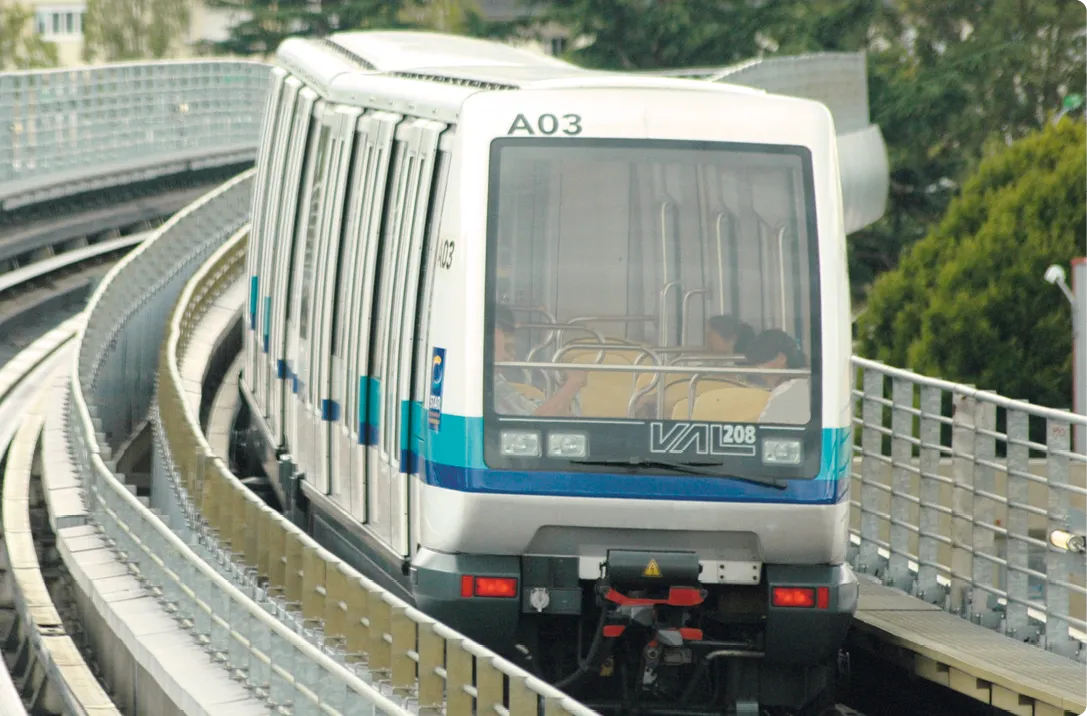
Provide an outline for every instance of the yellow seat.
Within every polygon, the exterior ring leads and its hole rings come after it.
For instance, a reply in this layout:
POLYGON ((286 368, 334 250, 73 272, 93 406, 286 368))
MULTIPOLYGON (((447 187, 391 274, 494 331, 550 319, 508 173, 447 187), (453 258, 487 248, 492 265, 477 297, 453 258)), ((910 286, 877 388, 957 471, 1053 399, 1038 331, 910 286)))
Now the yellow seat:
POLYGON ((769 400, 770 392, 759 388, 730 387, 705 391, 697 396, 692 413, 688 419, 688 398, 684 397, 675 404, 672 413, 672 420, 695 419, 716 422, 757 422, 769 400))
MULTIPOLYGON (((668 384, 665 389, 663 411, 662 415, 667 416, 673 414, 676 405, 681 401, 686 405, 690 394, 690 382, 691 376, 680 376, 682 378, 668 384)), ((706 392, 734 386, 729 383, 703 379, 695 384, 695 398, 706 392)), ((649 405, 655 408, 656 389, 649 392, 642 400, 650 400, 649 405)), ((684 419, 686 419, 686 406, 684 408, 684 419)), ((667 377, 671 378, 678 374, 673 374, 667 377)))
MULTIPOLYGON (((632 373, 615 372, 589 371, 586 384, 578 394, 582 417, 622 417, 626 415, 627 405, 632 394, 633 378, 632 373)), ((583 351, 572 351, 562 356, 559 362, 586 365, 600 364, 613 365, 630 365, 631 361, 624 351, 614 351, 610 349, 604 349, 602 360, 598 360, 601 349, 590 348, 583 351)))

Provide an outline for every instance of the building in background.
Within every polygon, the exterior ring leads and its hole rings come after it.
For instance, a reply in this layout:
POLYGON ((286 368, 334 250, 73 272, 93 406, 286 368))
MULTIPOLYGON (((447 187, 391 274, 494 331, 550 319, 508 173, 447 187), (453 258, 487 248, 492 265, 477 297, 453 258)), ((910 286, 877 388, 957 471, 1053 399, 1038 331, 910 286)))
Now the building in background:
MULTIPOLYGON (((67 2, 63 0, 20 0, 20 4, 34 11, 33 31, 46 40, 56 44, 59 66, 64 67, 83 66, 83 20, 86 9, 86 1, 67 2)), ((180 58, 200 54, 196 48, 202 43, 226 40, 230 29, 237 21, 230 11, 207 7, 201 0, 190 0, 190 21, 180 58)), ((567 33, 561 27, 548 25, 537 28, 532 35, 527 34, 508 38, 509 44, 551 55, 559 55, 567 48, 567 33)), ((475 0, 485 19, 495 22, 513 22, 533 15, 522 0, 475 0)), ((1 7, 12 0, 0 0, 1 7)))

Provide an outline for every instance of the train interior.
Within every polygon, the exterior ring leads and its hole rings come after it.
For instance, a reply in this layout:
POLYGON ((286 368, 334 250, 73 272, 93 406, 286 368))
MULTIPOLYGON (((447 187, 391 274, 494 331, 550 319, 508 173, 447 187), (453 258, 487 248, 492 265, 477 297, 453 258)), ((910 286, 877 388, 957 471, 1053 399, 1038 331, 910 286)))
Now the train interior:
MULTIPOLYGON (((775 412, 767 408, 790 381, 809 394, 818 369, 818 268, 809 160, 803 152, 769 151, 764 147, 669 142, 654 146, 554 147, 512 142, 499 148, 497 192, 492 208, 490 296, 496 305, 496 374, 538 405, 555 394, 577 364, 585 382, 567 413, 588 420, 644 419, 747 423, 765 421, 806 424, 810 417, 803 399, 775 412), (514 316, 512 336, 501 315, 514 316)), ((511 411, 496 403, 496 413, 511 411)))

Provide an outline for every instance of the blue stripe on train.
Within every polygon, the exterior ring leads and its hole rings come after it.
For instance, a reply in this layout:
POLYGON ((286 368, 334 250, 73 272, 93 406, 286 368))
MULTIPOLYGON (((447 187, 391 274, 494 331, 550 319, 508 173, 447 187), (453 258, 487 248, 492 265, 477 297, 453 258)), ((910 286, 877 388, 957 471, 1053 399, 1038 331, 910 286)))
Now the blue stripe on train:
POLYGON ((256 321, 258 309, 258 276, 254 275, 251 278, 249 304, 250 330, 256 331, 256 321))
POLYGON ((271 306, 271 296, 266 296, 264 300, 264 318, 262 336, 263 353, 268 353, 269 349, 270 326, 271 306))
POLYGON ((552 496, 584 496, 632 499, 666 499, 686 501, 720 501, 833 504, 843 497, 850 478, 852 447, 848 428, 823 429, 822 463, 820 473, 812 480, 789 480, 784 491, 740 481, 710 477, 584 473, 490 470, 482 459, 482 418, 462 418, 447 414, 442 417, 442 431, 427 436, 419 472, 427 484, 467 492, 529 494, 552 496))

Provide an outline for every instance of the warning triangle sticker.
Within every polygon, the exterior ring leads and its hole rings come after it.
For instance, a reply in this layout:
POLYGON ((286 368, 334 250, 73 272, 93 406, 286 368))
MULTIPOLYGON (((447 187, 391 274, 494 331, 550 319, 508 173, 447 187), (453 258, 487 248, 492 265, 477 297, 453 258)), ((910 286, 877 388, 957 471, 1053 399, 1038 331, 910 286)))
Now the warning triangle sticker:
POLYGON ((651 559, 643 572, 643 577, 653 577, 658 578, 662 576, 660 569, 655 559, 651 559))

